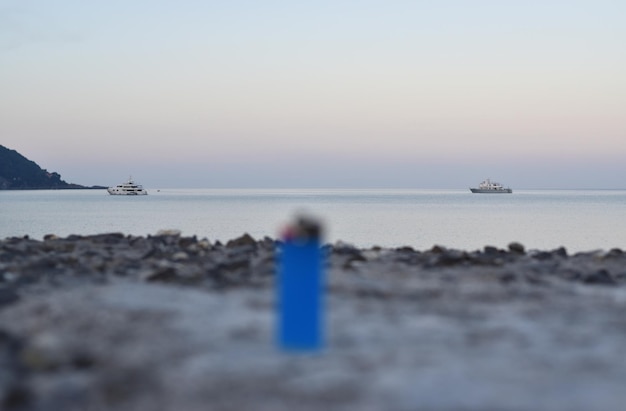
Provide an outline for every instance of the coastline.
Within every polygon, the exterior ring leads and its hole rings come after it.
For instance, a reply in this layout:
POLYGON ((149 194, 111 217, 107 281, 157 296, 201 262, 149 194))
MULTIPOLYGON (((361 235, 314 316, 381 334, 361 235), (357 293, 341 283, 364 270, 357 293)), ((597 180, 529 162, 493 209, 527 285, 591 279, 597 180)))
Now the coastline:
POLYGON ((43 241, 26 238, 0 239, 0 357, 7 365, 0 373, 0 400, 6 410, 77 409, 172 410, 229 409, 324 409, 533 410, 619 409, 626 399, 621 383, 626 377, 626 361, 621 353, 626 342, 626 253, 620 249, 569 254, 565 249, 527 251, 522 244, 512 242, 506 250, 488 246, 472 252, 436 246, 425 251, 411 248, 357 248, 345 243, 326 245, 327 347, 316 355, 283 354, 273 343, 276 240, 245 235, 223 243, 182 236, 177 231, 164 231, 152 236, 132 236, 119 233, 86 236, 46 237, 43 241))
POLYGON ((0 188, 0 191, 40 191, 49 190, 53 191, 64 190, 105 190, 108 188, 105 186, 84 186, 73 184, 69 184, 68 186, 56 187, 18 187, 4 188, 0 188))

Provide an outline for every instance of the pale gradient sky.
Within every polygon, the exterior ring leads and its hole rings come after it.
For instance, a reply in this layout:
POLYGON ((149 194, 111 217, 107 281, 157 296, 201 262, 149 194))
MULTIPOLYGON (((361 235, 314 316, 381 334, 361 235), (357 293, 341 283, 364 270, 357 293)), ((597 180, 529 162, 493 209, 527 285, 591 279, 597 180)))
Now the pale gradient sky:
POLYGON ((626 188, 626 0, 559 1, 543 0, 446 1, 288 1, 30 0, 0 0, 0 143, 27 156, 46 169, 59 172, 68 183, 113 185, 132 175, 149 188, 174 187, 364 187, 465 188, 489 176, 515 188, 626 188))

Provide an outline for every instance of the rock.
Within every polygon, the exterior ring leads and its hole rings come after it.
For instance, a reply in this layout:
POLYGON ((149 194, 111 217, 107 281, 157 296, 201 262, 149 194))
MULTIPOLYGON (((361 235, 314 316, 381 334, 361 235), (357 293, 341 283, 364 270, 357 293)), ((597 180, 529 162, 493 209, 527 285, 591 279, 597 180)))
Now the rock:
POLYGON ((500 250, 496 247, 492 246, 485 246, 483 250, 484 254, 489 255, 494 255, 499 254, 500 250))
POLYGON ((613 285, 617 283, 606 269, 601 269, 591 273, 587 273, 582 276, 582 283, 592 284, 613 285))
POLYGON ((156 235, 157 236, 165 236, 180 237, 181 235, 181 231, 177 229, 162 229, 164 230, 159 230, 156 235))
POLYGON ((525 248, 521 243, 517 242, 513 242, 508 245, 508 247, 509 251, 519 254, 525 254, 525 248))
POLYGON ((434 254, 439 254, 444 252, 447 250, 446 247, 439 245, 435 245, 431 248, 430 252, 434 254))
POLYGON ((357 247, 350 243, 339 241, 334 244, 328 247, 330 252, 334 254, 341 255, 349 254, 349 255, 360 252, 357 247))
POLYGON ((0 308, 1 308, 6 305, 14 303, 19 300, 19 296, 13 288, 10 288, 0 287, 0 308))
POLYGON ((178 242, 178 246, 183 248, 187 248, 197 243, 198 241, 196 236, 191 236, 193 237, 180 237, 178 242))
POLYGON ((517 275, 513 272, 509 271, 505 271, 498 275, 499 280, 504 283, 509 283, 514 282, 518 280, 517 275))
POLYGON ((37 241, 24 238, 0 239, 0 409, 10 411, 36 411, 58 409, 177 409, 190 410, 215 409, 314 410, 382 409, 398 411, 418 408, 440 410, 471 409, 526 410, 541 409, 547 402, 553 411, 576 409, 621 409, 626 399, 623 382, 626 377, 626 362, 621 354, 626 343, 625 303, 626 256, 621 249, 567 255, 565 248, 548 251, 526 251, 523 245, 511 242, 507 250, 490 246, 471 252, 438 246, 422 251, 408 247, 363 249, 344 243, 323 246, 327 271, 328 345, 320 355, 296 356, 282 352, 273 344, 276 311, 275 283, 277 240, 266 237, 259 241, 246 234, 226 244, 172 234, 141 237, 110 233, 92 236, 73 236, 37 241))
POLYGON ((189 259, 189 255, 185 252, 184 251, 180 251, 175 253, 171 257, 173 261, 182 261, 187 260, 189 259))
POLYGON ((553 258, 553 253, 546 251, 540 251, 533 253, 532 257, 537 260, 548 260, 553 258))
POLYGON ((28 410, 29 408, 31 397, 25 378, 26 371, 21 361, 21 356, 23 341, 0 328, 0 409, 5 410, 28 410))
POLYGON ((129 239, 125 237, 124 233, 117 232, 112 233, 107 233, 90 236, 87 239, 89 242, 99 244, 110 244, 112 245, 117 244, 124 240, 127 242, 129 239))
POLYGON ((624 251, 618 248, 613 248, 606 253, 604 257, 608 259, 615 258, 620 258, 624 256, 624 251))
POLYGON ((247 233, 244 233, 243 235, 235 239, 229 240, 226 245, 227 248, 230 248, 244 246, 251 246, 256 248, 257 244, 255 239, 247 233))
POLYGON ((434 266, 450 266, 462 263, 468 260, 468 256, 466 252, 458 250, 450 249, 452 250, 446 250, 438 255, 434 262, 434 266))
MULTIPOLYGON (((403 253, 415 253, 416 250, 412 247, 408 246, 403 246, 395 249, 395 251, 403 253)), ((374 249, 378 249, 378 251, 380 251, 380 247, 374 247, 374 249)))

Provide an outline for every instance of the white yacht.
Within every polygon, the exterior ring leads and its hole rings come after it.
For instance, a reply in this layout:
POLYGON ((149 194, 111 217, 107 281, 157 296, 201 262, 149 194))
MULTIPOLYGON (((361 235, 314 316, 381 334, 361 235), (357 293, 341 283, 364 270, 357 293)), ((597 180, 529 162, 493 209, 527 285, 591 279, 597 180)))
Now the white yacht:
POLYGON ((470 188, 471 193, 512 193, 512 188, 504 188, 501 183, 494 182, 488 179, 480 183, 478 188, 470 188))
POLYGON ((128 181, 124 183, 116 185, 115 187, 109 187, 107 190, 109 194, 114 195, 148 195, 147 191, 143 187, 143 186, 134 182, 130 176, 128 181))

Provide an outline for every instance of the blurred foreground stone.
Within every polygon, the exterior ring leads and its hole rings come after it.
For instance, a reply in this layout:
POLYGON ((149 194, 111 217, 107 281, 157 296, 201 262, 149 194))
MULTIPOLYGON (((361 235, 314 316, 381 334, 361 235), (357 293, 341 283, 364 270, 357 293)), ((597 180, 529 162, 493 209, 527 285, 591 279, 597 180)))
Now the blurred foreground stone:
POLYGON ((268 238, 256 240, 246 235, 223 244, 167 231, 154 236, 140 237, 110 234, 45 239, 11 238, 0 241, 0 409, 7 410, 324 410, 622 410, 626 401, 626 360, 622 354, 626 343, 626 255, 618 249, 568 255, 567 250, 532 251, 515 242, 506 250, 489 247, 475 251, 452 250, 437 246, 423 252, 411 249, 360 249, 341 243, 325 247, 328 257, 328 347, 317 355, 297 355, 280 352, 274 344, 274 279, 275 241, 268 238))

